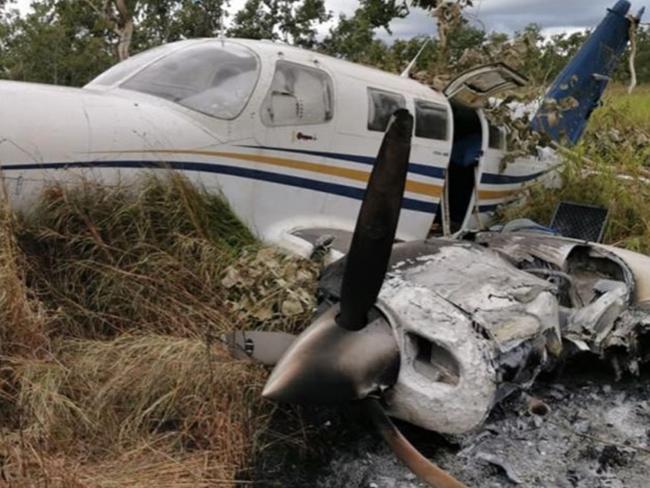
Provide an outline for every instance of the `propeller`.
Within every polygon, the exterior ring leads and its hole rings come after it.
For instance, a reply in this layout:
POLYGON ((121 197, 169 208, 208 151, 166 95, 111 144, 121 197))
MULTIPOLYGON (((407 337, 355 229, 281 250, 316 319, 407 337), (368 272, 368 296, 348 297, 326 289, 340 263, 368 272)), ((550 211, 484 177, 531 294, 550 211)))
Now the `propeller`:
POLYGON ((413 128, 413 118, 407 110, 402 109, 395 112, 393 121, 384 138, 375 164, 370 176, 365 196, 358 217, 348 255, 341 288, 340 314, 337 318, 338 325, 350 331, 362 329, 367 323, 367 316, 376 301, 385 277, 396 233, 406 181, 410 152, 411 135, 413 128))
POLYGON ((268 399, 288 403, 332 404, 364 399, 367 412, 383 437, 399 458, 420 478, 434 488, 465 488, 462 484, 422 456, 399 432, 386 415, 378 401, 369 397, 372 393, 381 392, 395 384, 399 372, 400 352, 391 327, 375 306, 387 270, 396 233, 407 176, 414 119, 407 110, 402 109, 395 112, 384 138, 372 171, 357 220, 343 274, 340 303, 333 306, 317 318, 290 346, 275 367, 263 390, 263 396, 268 399))
POLYGON ((275 367, 263 391, 264 398, 287 403, 315 403, 320 404, 339 403, 363 398, 373 390, 392 385, 396 380, 399 367, 399 350, 389 324, 379 314, 371 320, 369 316, 378 296, 387 270, 399 218, 409 162, 413 118, 407 110, 402 109, 395 112, 382 143, 372 171, 357 220, 343 276, 340 303, 323 314, 299 336, 275 367))

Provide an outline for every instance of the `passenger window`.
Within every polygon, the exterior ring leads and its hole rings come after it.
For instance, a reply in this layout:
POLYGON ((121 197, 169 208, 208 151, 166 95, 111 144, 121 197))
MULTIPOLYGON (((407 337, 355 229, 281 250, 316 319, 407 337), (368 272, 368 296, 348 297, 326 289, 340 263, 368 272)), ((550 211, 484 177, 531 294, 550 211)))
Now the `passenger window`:
POLYGON ((328 74, 321 70, 283 61, 278 61, 271 87, 263 103, 261 116, 264 124, 271 126, 318 124, 325 123, 333 118, 333 90, 331 78, 328 74))
POLYGON ((427 101, 415 100, 416 120, 415 136, 423 138, 441 140, 447 140, 448 136, 448 112, 446 107, 427 101))
POLYGON ((405 98, 398 94, 372 88, 368 88, 368 100, 369 104, 368 123, 368 130, 373 131, 386 132, 390 118, 396 110, 406 107, 405 98))
POLYGON ((490 123, 489 126, 489 147, 492 149, 503 150, 505 147, 505 133, 503 129, 497 127, 490 123))

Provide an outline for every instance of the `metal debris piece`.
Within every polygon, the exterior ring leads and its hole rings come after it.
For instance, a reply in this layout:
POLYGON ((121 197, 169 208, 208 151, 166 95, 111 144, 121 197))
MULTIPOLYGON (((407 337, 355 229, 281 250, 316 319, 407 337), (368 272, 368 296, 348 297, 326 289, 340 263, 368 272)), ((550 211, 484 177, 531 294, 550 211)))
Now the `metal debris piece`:
POLYGON ((506 476, 509 480, 515 484, 519 485, 523 483, 521 479, 514 471, 511 465, 497 456, 483 451, 479 451, 476 455, 477 458, 489 463, 499 468, 506 476))
POLYGON ((547 403, 537 398, 533 397, 528 397, 528 412, 532 415, 539 417, 543 417, 549 414, 551 410, 547 403))

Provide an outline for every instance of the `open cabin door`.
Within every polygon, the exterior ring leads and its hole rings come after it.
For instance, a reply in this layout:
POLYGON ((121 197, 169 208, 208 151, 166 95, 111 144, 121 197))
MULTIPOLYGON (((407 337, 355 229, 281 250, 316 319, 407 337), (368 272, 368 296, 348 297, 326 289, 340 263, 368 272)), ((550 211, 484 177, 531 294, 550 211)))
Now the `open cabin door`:
POLYGON ((489 98, 504 91, 524 86, 527 82, 526 78, 504 64, 495 64, 480 67, 461 75, 451 82, 444 91, 452 106, 454 119, 454 135, 451 155, 445 181, 443 203, 441 213, 445 233, 464 229, 469 223, 473 211, 480 204, 479 193, 479 186, 483 160, 489 142, 489 126, 481 109, 488 103, 489 98))

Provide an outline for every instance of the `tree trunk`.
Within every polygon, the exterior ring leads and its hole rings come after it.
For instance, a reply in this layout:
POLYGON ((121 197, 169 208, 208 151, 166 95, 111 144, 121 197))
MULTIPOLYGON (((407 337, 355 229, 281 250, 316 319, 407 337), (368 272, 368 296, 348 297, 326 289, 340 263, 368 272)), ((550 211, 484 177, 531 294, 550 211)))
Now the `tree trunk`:
POLYGON ((134 25, 133 14, 128 9, 125 0, 114 0, 114 3, 119 15, 117 23, 114 30, 118 36, 118 44, 117 49, 118 59, 122 61, 128 58, 130 54, 130 49, 134 31, 134 25))
POLYGON ((117 32, 119 39, 117 48, 118 58, 121 62, 122 61, 128 58, 130 54, 130 46, 131 46, 134 29, 134 23, 132 18, 130 18, 123 27, 118 29, 117 32))

